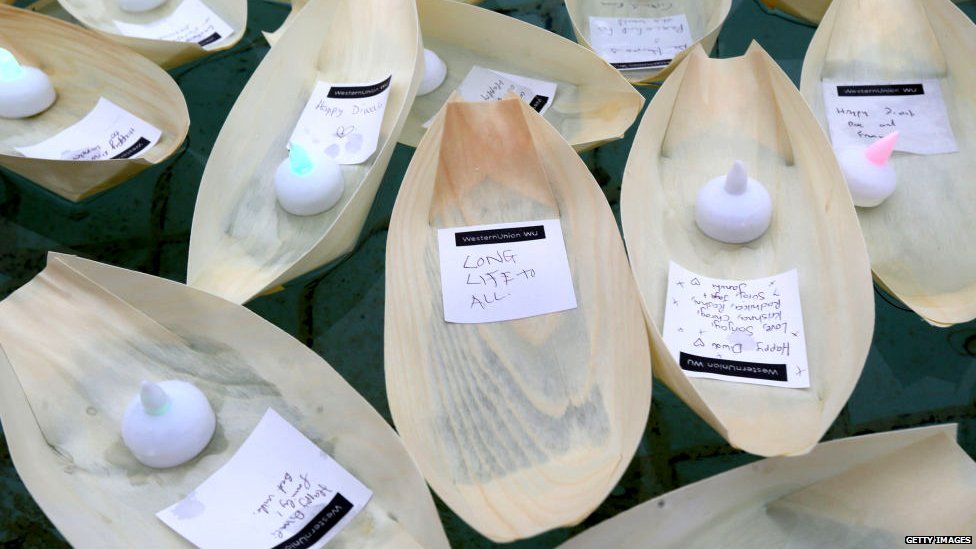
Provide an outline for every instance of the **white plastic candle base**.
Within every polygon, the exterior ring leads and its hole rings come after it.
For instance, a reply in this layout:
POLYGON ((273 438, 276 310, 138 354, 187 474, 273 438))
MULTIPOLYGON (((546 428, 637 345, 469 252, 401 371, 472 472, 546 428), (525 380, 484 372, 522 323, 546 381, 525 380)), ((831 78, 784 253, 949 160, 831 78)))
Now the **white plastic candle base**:
POLYGON ((897 173, 890 164, 878 165, 870 161, 865 155, 865 147, 849 147, 836 151, 837 158, 846 179, 851 196, 855 205, 861 207, 876 207, 886 200, 895 191, 897 182, 897 173))
POLYGON ((38 114, 48 109, 54 102, 56 98, 56 93, 50 80, 44 72, 34 67, 21 67, 20 75, 16 79, 8 80, 0 80, 0 117, 11 119, 27 118, 38 114))
POLYGON ((216 418, 207 398, 198 388, 187 382, 173 380, 155 383, 144 382, 140 393, 130 403, 123 418, 122 435, 124 443, 142 464, 155 468, 168 468, 178 466, 194 458, 209 444, 216 427, 216 418))
POLYGON ((164 4, 168 0, 119 0, 118 3, 120 9, 127 12, 138 13, 149 11, 154 9, 164 4))
POLYGON ((318 157, 307 173, 296 173, 289 159, 284 160, 275 172, 274 181, 278 204, 288 213, 300 216, 311 216, 327 211, 336 205, 344 192, 343 178, 340 166, 330 158, 323 155, 318 157))
POLYGON ((434 52, 428 49, 424 49, 424 74, 417 92, 418 96, 426 95, 432 92, 442 85, 446 78, 447 74, 447 67, 444 61, 434 52))
POLYGON ((740 244, 752 241, 763 235, 770 225, 772 214, 772 203, 768 192, 762 184, 748 177, 743 163, 737 160, 728 174, 711 180, 700 190, 697 197, 695 213, 697 225, 706 235, 716 240, 731 244, 740 244))

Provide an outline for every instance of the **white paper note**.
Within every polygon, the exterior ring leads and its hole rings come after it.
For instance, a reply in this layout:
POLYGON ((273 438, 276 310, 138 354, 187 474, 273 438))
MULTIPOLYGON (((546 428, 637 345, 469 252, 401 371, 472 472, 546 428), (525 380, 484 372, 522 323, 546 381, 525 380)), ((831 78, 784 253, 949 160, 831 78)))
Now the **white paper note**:
POLYGON ((797 273, 795 269, 775 276, 750 280, 728 280, 709 278, 689 271, 671 261, 669 273, 663 336, 666 346, 687 376, 790 388, 807 388, 810 384, 797 273))
POLYGON ((957 152, 958 148, 941 93, 940 82, 934 78, 892 83, 864 82, 823 82, 824 102, 832 143, 835 148, 854 146, 866 146, 896 130, 900 132, 896 147, 898 151, 920 154, 936 154, 957 152))
POLYGON ((459 227, 438 230, 439 256, 445 321, 456 323, 482 323, 517 319, 577 308, 577 303, 559 219, 459 227))
POLYGON ((589 41, 594 50, 609 63, 619 70, 640 70, 664 68, 680 53, 692 45, 693 40, 685 13, 671 16, 657 18, 589 17, 589 41))
POLYGON ((15 147, 17 151, 29 158, 68 160, 102 160, 140 157, 159 141, 161 130, 123 109, 108 99, 100 98, 95 107, 82 119, 48 139, 31 146, 15 147))
MULTIPOLYGON (((536 79, 477 66, 473 66, 457 88, 462 100, 473 102, 478 101, 498 101, 504 99, 510 92, 514 93, 540 114, 545 114, 553 103, 558 85, 552 82, 536 79)), ((423 124, 424 128, 430 127, 436 114, 423 124)))
POLYGON ((117 20, 113 22, 121 34, 131 37, 158 40, 195 43, 206 49, 215 47, 232 35, 234 30, 213 11, 199 0, 184 0, 181 4, 167 16, 152 22, 144 24, 130 23, 117 20))
POLYGON ((473 66, 465 78, 457 88, 462 97, 467 101, 496 101, 504 99, 509 92, 513 92, 540 114, 544 114, 551 105, 557 89, 557 84, 550 82, 485 68, 478 66, 473 66))
POLYGON ((322 547, 353 519, 365 506, 372 496, 372 492, 274 411, 269 409, 251 434, 232 458, 184 499, 157 514, 158 518, 193 544, 204 549, 232 547, 243 549, 266 549, 274 547, 305 548, 309 549, 322 547))
POLYGON ((387 104, 392 75, 377 82, 360 84, 336 84, 318 81, 290 137, 290 143, 298 143, 308 150, 315 151, 331 157, 339 164, 360 164, 369 159, 376 150, 387 104))

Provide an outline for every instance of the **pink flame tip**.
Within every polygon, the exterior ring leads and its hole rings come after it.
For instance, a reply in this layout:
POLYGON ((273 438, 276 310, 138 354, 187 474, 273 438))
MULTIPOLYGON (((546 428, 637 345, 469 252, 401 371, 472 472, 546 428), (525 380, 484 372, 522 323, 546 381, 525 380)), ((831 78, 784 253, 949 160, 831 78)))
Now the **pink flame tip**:
POLYGON ((883 166, 887 163, 893 152, 900 133, 896 131, 880 139, 868 147, 865 152, 866 158, 875 165, 883 166))

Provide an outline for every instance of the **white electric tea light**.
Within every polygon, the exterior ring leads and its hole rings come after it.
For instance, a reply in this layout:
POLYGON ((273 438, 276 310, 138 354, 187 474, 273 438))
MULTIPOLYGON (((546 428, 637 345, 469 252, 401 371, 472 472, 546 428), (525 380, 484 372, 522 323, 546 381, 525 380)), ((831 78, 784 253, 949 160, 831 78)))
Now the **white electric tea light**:
POLYGON ((193 385, 183 381, 171 380, 158 383, 143 381, 140 393, 130 403, 123 418, 122 435, 124 443, 142 464, 155 468, 168 468, 177 466, 194 458, 209 444, 216 427, 215 415, 205 395, 193 385))
POLYGON ((418 96, 426 95, 432 92, 442 85, 446 78, 447 74, 447 67, 444 61, 434 52, 428 49, 424 49, 424 73, 419 87, 417 93, 418 96))
POLYGON ((50 80, 44 72, 37 68, 21 66, 10 51, 0 48, 0 117, 16 119, 31 117, 44 111, 52 105, 56 98, 56 93, 50 80))
POLYGON ((860 207, 874 207, 879 205, 895 191, 897 180, 896 172, 889 162, 900 133, 896 131, 865 147, 845 147, 835 152, 846 179, 854 204, 860 207))
POLYGON ((314 162, 303 146, 292 143, 289 153, 289 157, 281 163, 275 173, 274 181, 278 202, 285 211, 294 215, 305 216, 315 215, 331 209, 339 202, 344 190, 344 183, 340 166, 331 158, 323 154, 317 155, 314 162))
POLYGON ((695 214, 698 227, 709 237, 726 243, 735 244, 745 243, 759 238, 769 227, 772 214, 772 202, 769 194, 763 185, 757 181, 748 177, 744 162, 736 161, 727 175, 712 179, 700 190, 697 197, 695 214))
POLYGON ((120 9, 127 12, 138 13, 149 11, 154 9, 165 3, 168 0, 118 0, 118 4, 120 9))

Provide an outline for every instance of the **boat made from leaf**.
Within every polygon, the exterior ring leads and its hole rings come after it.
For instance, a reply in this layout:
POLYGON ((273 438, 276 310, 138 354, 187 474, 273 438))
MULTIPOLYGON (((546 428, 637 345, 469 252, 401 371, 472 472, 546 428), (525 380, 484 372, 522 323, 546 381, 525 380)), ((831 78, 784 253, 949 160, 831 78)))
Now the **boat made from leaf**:
POLYGON ((67 540, 76 547, 185 547, 188 543, 156 517, 157 512, 183 499, 231 458, 270 407, 374 492, 369 503, 332 542, 341 547, 449 547, 429 491, 397 435, 379 414, 323 360, 304 345, 245 308, 175 282, 71 256, 50 253, 46 269, 0 304, 0 419, 15 467, 34 499, 67 540), (120 429, 124 411, 143 380, 160 381, 170 379, 189 381, 202 390, 216 412, 218 429, 200 456, 173 469, 153 469, 141 464, 124 445, 120 429))
POLYGON ((823 81, 916 83, 924 80, 937 81, 959 152, 927 155, 896 152, 890 161, 899 179, 895 192, 878 207, 856 209, 870 255, 876 281, 932 325, 947 326, 976 319, 976 236, 973 220, 976 215, 976 93, 976 25, 949 0, 839 0, 833 3, 813 38, 804 61, 800 90, 824 129, 828 129, 823 92, 823 81))
POLYGON ((656 375, 735 447, 764 456, 805 453, 815 445, 844 406, 860 376, 870 345, 874 324, 874 301, 867 253, 842 174, 826 138, 793 83, 759 45, 754 43, 742 57, 721 60, 709 59, 701 48, 694 48, 656 94, 641 120, 625 169, 621 199, 621 220, 630 260, 641 294, 654 354, 656 375), (810 382, 810 388, 788 388, 688 377, 664 344, 663 334, 670 263, 703 276, 744 281, 797 270, 810 382), (708 180, 726 173, 734 161, 744 161, 752 177, 766 185, 772 200, 772 222, 765 234, 748 244, 727 244, 710 238, 696 226, 695 208, 698 191, 708 180))
POLYGON ((39 68, 49 76, 57 94, 54 104, 44 112, 26 119, 0 119, 0 165, 69 200, 77 201, 117 185, 146 169, 164 161, 177 151, 185 139, 190 123, 186 102, 179 87, 168 74, 150 61, 122 46, 103 39, 95 33, 47 16, 17 8, 0 5, 0 47, 7 49, 24 65, 39 68), (93 160, 30 158, 15 149, 45 141, 82 119, 99 103, 100 98, 105 98, 162 131, 158 141, 140 157, 93 160))
POLYGON ((386 385, 395 426, 433 489, 454 512, 485 536, 497 541, 514 540, 582 521, 607 496, 631 461, 646 423, 651 394, 651 363, 637 294, 614 218, 601 190, 576 152, 537 112, 513 95, 499 102, 449 102, 439 114, 414 155, 394 207, 387 244, 386 275, 385 350, 386 385), (508 321, 481 323, 446 323, 439 267, 438 231, 462 226, 559 219, 577 308, 508 321))
POLYGON ((192 223, 187 280, 188 284, 240 303, 315 269, 353 250, 392 154, 419 82, 414 78, 421 62, 420 36, 414 0, 313 0, 272 50, 265 56, 239 97, 218 136, 202 178, 192 223), (285 211, 277 204, 274 183, 275 171, 288 154, 286 146, 317 81, 335 83, 376 82, 391 74, 391 82, 376 150, 364 163, 341 166, 344 183, 343 195, 335 206, 318 215, 296 216, 285 211))

